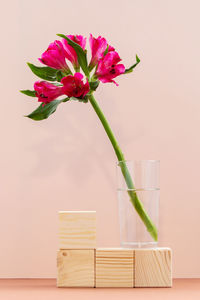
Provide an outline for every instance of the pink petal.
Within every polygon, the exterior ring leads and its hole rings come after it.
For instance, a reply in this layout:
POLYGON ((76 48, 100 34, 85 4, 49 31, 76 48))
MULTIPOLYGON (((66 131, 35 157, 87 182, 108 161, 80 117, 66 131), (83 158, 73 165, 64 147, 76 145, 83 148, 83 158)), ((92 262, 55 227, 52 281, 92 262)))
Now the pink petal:
POLYGON ((78 72, 74 74, 74 77, 81 81, 83 78, 84 76, 80 73, 78 72))
POLYGON ((118 75, 123 74, 125 71, 125 66, 123 64, 119 64, 115 66, 115 70, 118 75))

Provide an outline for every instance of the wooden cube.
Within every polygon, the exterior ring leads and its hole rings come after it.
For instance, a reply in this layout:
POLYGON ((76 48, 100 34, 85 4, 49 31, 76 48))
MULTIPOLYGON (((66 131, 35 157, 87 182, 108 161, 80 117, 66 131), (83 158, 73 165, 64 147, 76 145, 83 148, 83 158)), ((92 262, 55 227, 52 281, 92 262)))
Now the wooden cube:
POLYGON ((59 214, 59 249, 81 249, 96 248, 96 211, 60 211, 59 214))
POLYGON ((136 249, 135 252, 135 287, 172 287, 172 282, 171 259, 171 250, 168 248, 157 248, 153 249, 136 249))
POLYGON ((129 249, 105 248, 96 249, 96 287, 133 287, 134 259, 133 255, 134 251, 129 249))
POLYGON ((94 249, 85 250, 87 249, 82 250, 74 249, 76 250, 69 249, 71 250, 59 250, 57 254, 57 287, 94 287, 95 277, 94 271, 95 267, 94 263, 95 259, 94 255, 96 254, 94 249))

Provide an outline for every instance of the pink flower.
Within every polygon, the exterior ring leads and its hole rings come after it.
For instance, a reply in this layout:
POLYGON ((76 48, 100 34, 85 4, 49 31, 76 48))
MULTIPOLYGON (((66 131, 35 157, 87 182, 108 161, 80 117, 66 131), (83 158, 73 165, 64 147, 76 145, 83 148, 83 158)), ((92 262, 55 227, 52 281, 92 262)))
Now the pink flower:
MULTIPOLYGON (((90 69, 92 69, 104 55, 105 50, 106 51, 108 44, 105 38, 104 38, 100 36, 98 38, 94 38, 91 33, 90 36, 89 41, 90 45, 92 54, 92 57, 90 63, 90 69)), ((108 52, 116 50, 111 46, 109 44, 108 51, 108 52)))
MULTIPOLYGON (((75 69, 79 68, 78 58, 76 52, 73 47, 71 47, 68 43, 66 39, 62 39, 62 41, 65 51, 65 55, 68 60, 72 63, 75 68, 75 69)), ((66 36, 74 42, 81 46, 84 51, 86 44, 86 38, 85 38, 81 35, 68 35, 66 36)))
POLYGON ((59 40, 57 40, 55 41, 49 45, 48 49, 42 54, 41 58, 39 58, 39 61, 48 66, 56 69, 60 69, 62 70, 69 71, 69 68, 65 60, 65 52, 64 48, 62 44, 59 40))
POLYGON ((97 69, 95 74, 99 80, 103 82, 103 83, 110 82, 114 82, 117 86, 118 84, 112 79, 114 78, 125 72, 125 68, 123 64, 118 64, 121 60, 117 52, 115 51, 110 51, 99 61, 97 69))
POLYGON ((85 84, 83 81, 83 75, 80 73, 75 73, 74 76, 70 75, 66 76, 67 77, 62 78, 61 82, 63 85, 63 92, 69 97, 84 98, 87 93, 88 93, 90 89, 88 79, 85 84))
POLYGON ((45 104, 49 103, 54 100, 58 97, 64 94, 63 91, 63 87, 56 86, 52 84, 45 81, 36 81, 34 85, 34 89, 36 92, 36 96, 38 97, 38 101, 41 102, 43 102, 45 104))

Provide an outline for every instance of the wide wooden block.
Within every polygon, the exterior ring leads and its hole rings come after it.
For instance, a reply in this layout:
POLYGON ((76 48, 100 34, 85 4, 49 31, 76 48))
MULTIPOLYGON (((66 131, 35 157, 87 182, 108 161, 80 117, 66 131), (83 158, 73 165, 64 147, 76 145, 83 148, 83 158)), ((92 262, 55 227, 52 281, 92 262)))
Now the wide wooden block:
POLYGON ((134 267, 134 251, 129 249, 105 248, 96 249, 96 287, 133 287, 134 267))
POLYGON ((95 276, 94 272, 95 266, 94 262, 95 260, 95 249, 81 250, 76 249, 74 250, 70 249, 68 250, 59 250, 57 254, 57 287, 94 287, 95 280, 95 276))
POLYGON ((172 287, 171 254, 171 250, 168 248, 157 248, 153 249, 135 249, 135 287, 172 287))
POLYGON ((60 211, 59 214, 59 249, 81 249, 96 248, 96 211, 60 211))

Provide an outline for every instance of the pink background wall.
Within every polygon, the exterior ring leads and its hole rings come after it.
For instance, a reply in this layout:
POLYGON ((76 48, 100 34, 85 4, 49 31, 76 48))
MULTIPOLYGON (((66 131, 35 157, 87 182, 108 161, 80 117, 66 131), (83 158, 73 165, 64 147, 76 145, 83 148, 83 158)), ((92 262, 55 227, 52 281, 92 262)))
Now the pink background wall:
POLYGON ((1 155, 0 174, 1 178, 0 197, 0 277, 56 277, 57 221, 57 210, 97 210, 98 224, 98 246, 119 246, 115 167, 115 156, 106 136, 95 114, 89 104, 68 103, 59 108, 55 115, 43 122, 34 122, 22 116, 37 108, 36 100, 19 94, 18 89, 32 88, 33 81, 37 78, 26 67, 26 60, 37 64, 37 58, 50 42, 56 38, 56 33, 80 33, 88 36, 91 31, 96 36, 100 34, 106 37, 116 47, 127 67, 133 62, 136 52, 140 57, 142 62, 133 74, 118 78, 119 87, 109 84, 101 85, 96 95, 128 159, 161 159, 161 167, 160 245, 173 247, 174 255, 174 277, 200 277, 200 228, 199 224, 200 198, 199 170, 200 166, 200 93, 199 89, 200 69, 200 44, 199 35, 200 21, 199 17, 200 1, 165 0, 83 1, 47 1, 36 0, 32 1, 6 1, 4 5, 5 10, 1 19, 1 52, 1 80, 3 84, 1 90, 1 155))

